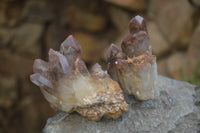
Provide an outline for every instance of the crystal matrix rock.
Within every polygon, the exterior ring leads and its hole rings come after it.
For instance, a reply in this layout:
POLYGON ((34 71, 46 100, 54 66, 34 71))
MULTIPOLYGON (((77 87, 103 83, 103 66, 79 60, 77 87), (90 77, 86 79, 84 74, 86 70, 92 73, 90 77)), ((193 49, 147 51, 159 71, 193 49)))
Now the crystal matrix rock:
POLYGON ((152 55, 151 50, 151 46, 149 43, 149 39, 145 21, 141 16, 136 16, 130 21, 129 25, 130 35, 129 35, 122 40, 121 46, 122 50, 121 50, 116 46, 112 43, 110 47, 107 54, 108 64, 108 72, 114 80, 118 81, 122 89, 129 93, 130 94, 134 95, 138 100, 147 100, 154 99, 155 96, 157 91, 156 84, 157 71, 156 56, 152 55))
POLYGON ((109 75, 104 72, 99 64, 95 64, 92 69, 92 73, 90 74, 83 60, 81 60, 81 47, 79 43, 70 35, 61 45, 60 52, 55 51, 51 49, 49 51, 49 63, 39 59, 35 60, 33 67, 34 74, 30 76, 31 81, 38 86, 39 86, 43 94, 46 99, 54 109, 60 110, 69 113, 73 112, 77 112, 81 115, 87 117, 92 120, 96 121, 100 120, 103 116, 107 118, 116 118, 120 116, 124 112, 128 110, 128 106, 124 99, 123 93, 118 83, 110 78, 109 79, 109 75))

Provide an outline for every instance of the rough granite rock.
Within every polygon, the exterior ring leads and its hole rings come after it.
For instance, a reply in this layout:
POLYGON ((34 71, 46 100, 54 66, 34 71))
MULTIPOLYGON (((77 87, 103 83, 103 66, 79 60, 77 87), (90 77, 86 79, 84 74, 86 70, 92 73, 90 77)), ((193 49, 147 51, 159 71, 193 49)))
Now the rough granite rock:
POLYGON ((151 21, 150 20, 147 24, 148 31, 150 40, 150 44, 152 45, 152 53, 156 55, 158 57, 165 55, 168 51, 169 53, 170 48, 169 44, 160 31, 158 27, 155 22, 151 21))
POLYGON ((153 100, 140 102, 135 100, 133 96, 129 95, 125 95, 125 98, 130 107, 128 112, 124 113, 122 116, 117 119, 103 119, 98 122, 94 122, 78 115, 74 114, 69 115, 65 113, 61 112, 56 115, 48 120, 46 125, 43 131, 45 133, 86 133, 128 133, 132 132, 137 133, 200 133, 200 89, 197 89, 195 86, 188 83, 174 80, 160 76, 158 76, 158 89, 160 93, 157 98, 153 100))
POLYGON ((139 10, 145 10, 147 6, 148 2, 147 0, 138 0, 140 1, 136 0, 122 0, 124 1, 120 0, 104 0, 107 2, 117 5, 121 7, 123 7, 130 10, 134 11, 139 10))
POLYGON ((189 0, 158 0, 158 4, 155 14, 157 14, 155 17, 155 21, 158 26, 160 30, 173 47, 175 46, 177 48, 185 48, 188 46, 192 33, 194 24, 193 23, 193 17, 195 13, 195 8, 193 8, 189 2, 189 0))
MULTIPOLYGON (((200 63, 200 51, 199 53, 200 45, 200 36, 199 38, 200 32, 200 18, 197 26, 192 36, 191 41, 188 48, 187 55, 188 60, 188 64, 190 64, 189 70, 190 72, 194 72, 196 67, 198 63, 199 61, 200 63)), ((191 74, 188 76, 192 77, 193 75, 193 73, 189 73, 191 74)), ((200 72, 199 70, 199 74, 200 76, 200 72)))

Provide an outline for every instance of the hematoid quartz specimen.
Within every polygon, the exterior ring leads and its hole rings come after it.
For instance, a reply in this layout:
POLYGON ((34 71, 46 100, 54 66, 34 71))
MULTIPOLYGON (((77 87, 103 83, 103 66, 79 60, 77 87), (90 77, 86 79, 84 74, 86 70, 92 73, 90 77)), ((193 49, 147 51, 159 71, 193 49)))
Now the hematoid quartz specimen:
POLYGON ((99 64, 95 64, 92 69, 92 74, 89 73, 86 66, 84 62, 81 58, 81 47, 79 43, 70 35, 61 45, 60 52, 55 51, 51 49, 49 51, 49 62, 46 62, 40 59, 36 59, 34 63, 33 68, 34 74, 31 75, 30 78, 33 83, 40 87, 41 91, 46 99, 50 104, 53 108, 64 111, 70 113, 76 111, 81 115, 87 117, 92 120, 96 121, 100 120, 103 116, 106 118, 116 118, 120 116, 124 112, 128 110, 128 106, 124 99, 123 93, 118 83, 110 78, 109 75, 104 72, 99 64))
POLYGON ((112 78, 120 84, 121 88, 130 94, 134 95, 138 100, 149 100, 154 98, 157 91, 156 84, 157 71, 156 56, 152 55, 151 50, 151 46, 149 43, 149 39, 146 26, 145 21, 141 16, 136 16, 130 21, 129 25, 130 35, 129 35, 123 39, 121 44, 122 52, 116 45, 112 44, 111 45, 107 53, 108 65, 108 72, 112 78))

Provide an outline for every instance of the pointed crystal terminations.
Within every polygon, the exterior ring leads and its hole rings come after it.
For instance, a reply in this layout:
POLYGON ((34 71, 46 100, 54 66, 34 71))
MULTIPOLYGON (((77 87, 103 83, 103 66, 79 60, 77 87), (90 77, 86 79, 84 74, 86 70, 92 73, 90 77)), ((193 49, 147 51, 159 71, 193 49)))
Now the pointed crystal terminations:
POLYGON ((106 118, 116 118, 120 116, 124 112, 128 110, 128 105, 124 99, 123 93, 118 83, 110 78, 109 79, 109 75, 104 72, 99 64, 95 64, 92 69, 92 73, 90 74, 84 62, 81 58, 81 47, 79 43, 72 37, 74 36, 70 36, 60 45, 60 52, 55 51, 51 49, 49 51, 49 60, 48 62, 38 59, 35 60, 33 67, 34 74, 31 75, 30 78, 33 83, 40 87, 41 91, 46 99, 54 109, 61 110, 69 113, 73 112, 77 112, 81 115, 87 117, 92 120, 96 121, 100 120, 103 116, 106 118))
POLYGON ((156 81, 157 75, 157 71, 156 56, 152 55, 151 50, 151 46, 149 43, 149 39, 146 26, 145 21, 141 16, 136 16, 130 21, 129 25, 130 35, 129 35, 123 39, 121 45, 122 51, 116 46, 112 43, 107 53, 108 65, 108 73, 111 77, 113 79, 119 83, 122 89, 129 93, 130 94, 134 95, 138 100, 147 100, 154 99, 157 92, 156 81))

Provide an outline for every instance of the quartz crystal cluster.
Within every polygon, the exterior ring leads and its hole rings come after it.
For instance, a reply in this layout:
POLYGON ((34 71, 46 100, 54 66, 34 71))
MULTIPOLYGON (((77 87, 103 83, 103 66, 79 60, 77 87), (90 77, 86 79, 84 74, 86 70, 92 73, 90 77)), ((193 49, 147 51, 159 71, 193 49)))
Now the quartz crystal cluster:
POLYGON ((156 83, 157 71, 156 56, 152 55, 151 50, 151 46, 149 43, 149 39, 145 21, 141 16, 136 16, 130 21, 129 25, 130 35, 129 35, 122 40, 121 45, 122 50, 115 45, 113 44, 112 43, 107 53, 108 65, 108 72, 112 78, 113 79, 119 83, 122 89, 130 94, 134 95, 138 100, 149 100, 154 98, 156 94, 157 90, 156 83))
POLYGON ((116 118, 120 116, 124 112, 128 110, 128 106, 124 99, 123 92, 120 87, 118 83, 110 78, 109 75, 104 72, 99 64, 95 64, 92 68, 92 72, 90 74, 84 62, 81 58, 81 47, 79 43, 72 37, 74 36, 69 36, 61 45, 60 52, 49 49, 49 60, 50 61, 46 62, 40 59, 36 59, 34 63, 33 68, 34 74, 31 75, 30 78, 33 83, 40 87, 41 91, 46 99, 54 109, 61 110, 69 113, 73 112, 77 112, 81 115, 87 117, 92 120, 96 121, 100 120, 103 116, 106 118, 116 118))
POLYGON ((61 44, 59 52, 51 49, 49 51, 49 61, 47 62, 40 59, 36 59, 33 66, 34 73, 30 77, 31 81, 38 86, 39 86, 44 96, 53 108, 59 110, 64 111, 68 113, 75 112, 94 121, 99 121, 102 117, 109 118, 117 118, 124 112, 128 110, 128 105, 124 99, 122 88, 126 92, 135 96, 139 100, 147 100, 154 99, 157 91, 156 83, 157 71, 156 56, 152 55, 151 50, 151 46, 149 43, 149 39, 146 26, 145 21, 142 17, 137 16, 131 20, 129 24, 130 34, 122 40, 121 46, 122 50, 112 43, 107 53, 108 65, 108 74, 102 70, 100 64, 96 64, 92 67, 92 71, 90 74, 84 62, 81 58, 81 46, 71 35, 61 44))

